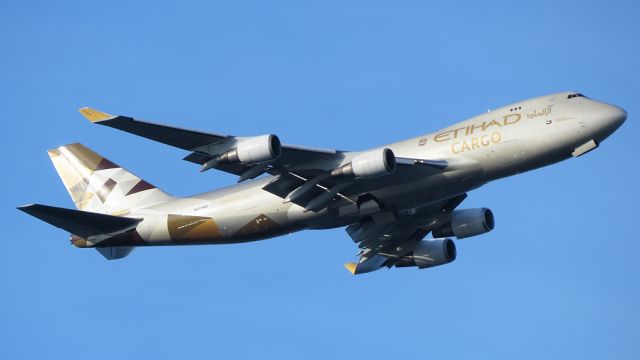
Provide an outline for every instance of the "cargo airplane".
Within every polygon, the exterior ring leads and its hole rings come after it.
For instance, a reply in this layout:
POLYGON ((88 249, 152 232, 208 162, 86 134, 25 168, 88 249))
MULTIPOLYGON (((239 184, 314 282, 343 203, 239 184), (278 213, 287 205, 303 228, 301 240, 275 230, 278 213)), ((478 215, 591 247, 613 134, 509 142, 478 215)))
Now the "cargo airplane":
POLYGON ((241 137, 189 130, 139 120, 124 116, 114 116, 89 108, 80 109, 81 114, 93 123, 118 129, 188 151, 184 160, 200 165, 200 171, 215 169, 238 175, 238 184, 210 192, 182 198, 173 197, 79 143, 70 144, 49 150, 49 156, 77 209, 69 209, 38 204, 22 206, 20 210, 71 233, 70 241, 76 248, 96 248, 106 259, 121 259, 137 246, 224 244, 261 240, 305 229, 326 229, 346 226, 346 232, 359 248, 358 260, 344 265, 353 274, 367 273, 385 267, 408 267, 427 268, 452 262, 456 257, 456 245, 451 238, 462 239, 490 232, 494 227, 494 215, 489 208, 458 209, 470 191, 491 181, 583 155, 594 149, 626 120, 627 113, 621 108, 588 98, 579 93, 564 92, 522 101, 493 110, 429 134, 363 151, 341 151, 282 144, 276 135, 241 137))

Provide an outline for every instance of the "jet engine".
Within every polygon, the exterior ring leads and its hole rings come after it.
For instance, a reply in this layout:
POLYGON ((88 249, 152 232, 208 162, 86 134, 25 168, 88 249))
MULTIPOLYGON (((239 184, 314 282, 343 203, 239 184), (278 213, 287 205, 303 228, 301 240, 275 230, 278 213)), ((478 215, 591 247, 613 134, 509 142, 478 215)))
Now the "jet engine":
POLYGON ((392 173, 395 169, 396 163, 396 159, 394 153, 388 148, 370 151, 356 156, 347 164, 332 171, 331 176, 349 176, 357 178, 370 178, 382 176, 392 173))
POLYGON ((261 163, 276 159, 281 155, 281 143, 279 139, 276 135, 263 135, 254 137, 238 139, 236 146, 232 149, 221 155, 215 160, 220 163, 229 162, 233 163, 254 164, 261 163))
POLYGON ((421 269, 450 263, 456 259, 457 253, 455 243, 450 238, 445 238, 443 239, 423 240, 419 242, 412 252, 402 257, 395 265, 397 267, 407 267, 416 266, 421 269))
POLYGON ((490 209, 486 208, 478 208, 474 209, 455 210, 451 214, 451 221, 442 227, 435 229, 432 233, 435 238, 443 237, 454 236, 460 239, 479 235, 493 230, 495 223, 494 215, 490 209))

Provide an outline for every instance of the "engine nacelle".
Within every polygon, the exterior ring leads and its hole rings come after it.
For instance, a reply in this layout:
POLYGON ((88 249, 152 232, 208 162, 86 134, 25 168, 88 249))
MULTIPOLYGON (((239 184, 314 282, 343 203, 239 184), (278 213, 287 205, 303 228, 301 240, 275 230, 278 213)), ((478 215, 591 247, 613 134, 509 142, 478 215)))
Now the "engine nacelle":
POLYGON ((281 143, 279 139, 276 135, 264 135, 255 137, 239 139, 236 147, 221 155, 217 159, 217 161, 222 163, 227 162, 249 164, 263 163, 272 160, 277 159, 281 153, 281 143))
POLYGON ((402 257, 395 265, 397 267, 405 267, 416 266, 421 269, 432 267, 449 263, 455 260, 457 255, 457 252, 455 244, 452 239, 446 238, 444 239, 422 240, 417 245, 411 253, 402 257))
POLYGON ((451 213, 451 221, 443 227, 433 230, 432 234, 435 237, 443 237, 454 236, 460 239, 483 234, 494 229, 495 223, 494 215, 490 209, 486 208, 478 208, 472 209, 456 210, 451 213))
POLYGON ((337 169, 333 170, 331 174, 334 176, 349 176, 357 178, 370 178, 382 176, 390 174, 395 170, 396 160, 394 153, 389 148, 384 148, 385 149, 371 151, 355 156, 349 163, 337 169))

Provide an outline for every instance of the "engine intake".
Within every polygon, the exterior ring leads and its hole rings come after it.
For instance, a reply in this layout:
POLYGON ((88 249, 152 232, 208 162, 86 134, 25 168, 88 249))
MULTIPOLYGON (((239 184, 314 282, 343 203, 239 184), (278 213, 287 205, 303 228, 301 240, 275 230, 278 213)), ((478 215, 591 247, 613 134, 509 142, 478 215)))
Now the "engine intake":
POLYGON ((432 233, 434 237, 443 237, 454 236, 460 239, 474 236, 486 233, 494 229, 495 223, 494 215, 490 209, 486 208, 478 208, 474 209, 455 210, 451 214, 451 221, 442 227, 435 229, 432 233))
POLYGON ((252 164, 261 163, 276 159, 281 155, 281 143, 279 139, 276 135, 262 135, 262 136, 240 139, 234 148, 217 157, 217 162, 222 163, 226 162, 248 164, 252 164))
POLYGON ((387 175, 393 172, 396 166, 396 159, 393 151, 385 147, 384 149, 371 151, 355 156, 349 163, 332 171, 331 176, 349 176, 357 178, 372 178, 387 175))
POLYGON ((457 252, 455 244, 452 239, 446 238, 444 239, 422 240, 417 245, 411 253, 402 257, 395 265, 397 267, 408 267, 415 266, 421 269, 437 266, 449 263, 455 260, 457 255, 457 252))

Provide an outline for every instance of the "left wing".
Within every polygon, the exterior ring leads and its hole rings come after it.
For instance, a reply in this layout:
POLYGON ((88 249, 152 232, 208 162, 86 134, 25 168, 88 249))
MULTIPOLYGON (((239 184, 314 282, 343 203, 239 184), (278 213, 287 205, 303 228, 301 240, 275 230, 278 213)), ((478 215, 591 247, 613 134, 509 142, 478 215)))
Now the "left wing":
MULTIPOLYGON (((381 148, 364 152, 349 152, 292 145, 281 145, 276 135, 266 135, 254 137, 241 137, 190 130, 138 120, 124 116, 115 116, 89 108, 81 108, 80 113, 94 123, 114 128, 192 152, 183 159, 202 166, 201 172, 213 168, 240 176, 238 182, 254 178, 265 173, 278 176, 263 188, 282 198, 286 202, 292 202, 304 207, 308 211, 321 211, 336 197, 348 198, 369 192, 391 184, 399 184, 440 173, 449 169, 449 162, 442 160, 396 158, 390 150, 381 148), (359 176, 351 161, 364 156, 368 160, 374 161, 383 160, 386 168, 392 162, 384 176, 359 176), (388 159, 390 153, 393 160, 388 159)), ((359 168, 369 171, 372 167, 367 165, 359 168)))
MULTIPOLYGON (((251 138, 240 138, 235 136, 204 132, 186 129, 138 120, 127 116, 115 116, 90 108, 85 107, 79 110, 82 115, 93 123, 110 127, 192 152, 183 159, 197 164, 204 165, 216 156, 229 150, 240 141, 251 138)), ((288 169, 295 169, 305 165, 310 165, 316 163, 318 167, 322 168, 333 162, 339 162, 342 158, 340 151, 283 144, 281 148, 281 153, 277 161, 268 164, 271 168, 288 169)), ((253 166, 247 163, 220 162, 211 167, 240 176, 253 166)))

